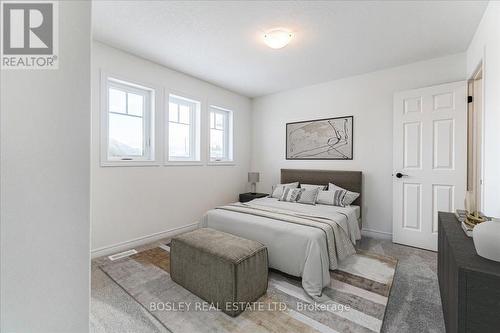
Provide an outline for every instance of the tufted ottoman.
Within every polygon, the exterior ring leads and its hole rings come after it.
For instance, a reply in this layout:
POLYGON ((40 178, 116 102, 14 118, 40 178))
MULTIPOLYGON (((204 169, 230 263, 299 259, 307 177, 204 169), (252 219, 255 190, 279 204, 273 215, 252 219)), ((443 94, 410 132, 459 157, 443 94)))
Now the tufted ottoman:
POLYGON ((268 267, 267 248, 260 243, 208 228, 202 228, 178 236, 173 238, 170 245, 170 272, 172 280, 206 301, 212 303, 224 312, 231 316, 236 316, 245 310, 246 303, 255 301, 267 291, 268 267))

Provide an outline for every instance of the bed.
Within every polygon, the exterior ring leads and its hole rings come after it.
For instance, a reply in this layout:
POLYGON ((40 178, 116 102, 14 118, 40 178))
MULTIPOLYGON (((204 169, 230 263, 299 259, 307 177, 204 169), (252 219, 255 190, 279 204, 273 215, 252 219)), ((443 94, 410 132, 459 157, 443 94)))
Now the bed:
MULTIPOLYGON (((355 252, 353 244, 362 237, 360 233, 362 200, 361 195, 351 206, 343 207, 317 204, 313 205, 285 202, 272 198, 260 198, 244 204, 231 204, 208 211, 200 222, 201 226, 208 227, 262 243, 268 248, 269 267, 302 279, 302 287, 311 296, 321 296, 323 288, 330 283, 330 270, 336 269, 339 262, 355 252)), ((297 181, 304 184, 326 185, 331 182, 350 191, 361 193, 362 177, 361 172, 347 171, 281 169, 281 184, 297 181)))

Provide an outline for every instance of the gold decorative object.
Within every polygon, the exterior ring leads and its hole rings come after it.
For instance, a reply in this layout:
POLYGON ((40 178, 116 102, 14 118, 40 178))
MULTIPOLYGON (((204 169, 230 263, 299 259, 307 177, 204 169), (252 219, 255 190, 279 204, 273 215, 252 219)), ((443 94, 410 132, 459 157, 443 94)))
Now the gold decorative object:
POLYGON ((477 211, 473 213, 468 213, 464 222, 465 223, 469 226, 473 228, 476 225, 485 221, 486 221, 486 219, 485 217, 480 215, 477 211))

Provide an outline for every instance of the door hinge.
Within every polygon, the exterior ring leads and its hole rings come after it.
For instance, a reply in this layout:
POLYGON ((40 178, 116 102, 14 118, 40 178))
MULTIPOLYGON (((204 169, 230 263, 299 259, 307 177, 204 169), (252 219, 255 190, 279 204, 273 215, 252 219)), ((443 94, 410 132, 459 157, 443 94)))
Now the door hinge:
POLYGON ((473 96, 468 96, 467 101, 467 103, 472 103, 473 101, 473 96))

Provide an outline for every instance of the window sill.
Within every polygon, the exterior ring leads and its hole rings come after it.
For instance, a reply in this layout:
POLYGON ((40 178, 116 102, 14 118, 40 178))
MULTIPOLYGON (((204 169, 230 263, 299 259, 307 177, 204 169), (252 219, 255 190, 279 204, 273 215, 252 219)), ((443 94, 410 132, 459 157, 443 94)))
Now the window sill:
POLYGON ((177 166, 203 166, 204 164, 203 162, 199 161, 168 161, 166 162, 165 162, 164 166, 168 167, 177 166))
POLYGON ((103 167, 141 167, 150 166, 148 167, 155 166, 161 166, 159 165, 161 164, 156 161, 138 160, 131 160, 133 161, 127 160, 120 160, 112 161, 106 160, 108 161, 101 161, 100 166, 103 167))
POLYGON ((211 161, 206 163, 208 164, 206 165, 211 166, 236 166, 236 162, 234 161, 211 161))

